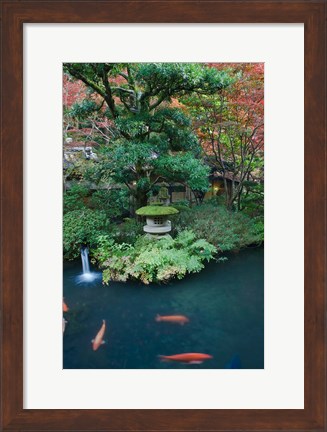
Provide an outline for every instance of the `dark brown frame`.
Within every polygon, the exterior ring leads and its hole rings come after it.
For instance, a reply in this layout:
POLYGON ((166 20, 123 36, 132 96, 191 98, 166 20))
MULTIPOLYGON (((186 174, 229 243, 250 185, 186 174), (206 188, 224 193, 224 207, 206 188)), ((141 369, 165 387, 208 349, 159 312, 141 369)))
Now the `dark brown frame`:
POLYGON ((326 4, 324 0, 266 0, 210 0, 197 1, 181 0, 134 0, 128 1, 92 0, 45 0, 41 1, 23 0, 2 0, 2 81, 2 99, 1 216, 2 314, 1 387, 1 423, 3 431, 89 431, 93 430, 110 431, 169 431, 238 431, 273 431, 326 431, 326 286, 326 216, 325 212, 326 194, 326 145, 325 141, 326 121, 326 71, 325 30, 326 4), (131 410, 23 410, 23 403, 23 47, 23 24, 32 22, 43 23, 294 23, 304 23, 305 29, 305 281, 305 408, 301 410, 131 410))

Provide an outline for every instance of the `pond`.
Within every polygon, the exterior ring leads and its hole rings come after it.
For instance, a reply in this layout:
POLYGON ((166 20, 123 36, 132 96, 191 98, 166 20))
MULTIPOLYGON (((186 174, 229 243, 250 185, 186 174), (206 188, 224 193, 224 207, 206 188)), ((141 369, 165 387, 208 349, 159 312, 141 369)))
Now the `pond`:
POLYGON ((108 286, 102 285, 100 272, 97 279, 91 282, 84 282, 79 279, 82 269, 81 262, 64 262, 64 299, 70 310, 64 314, 67 323, 63 337, 63 367, 69 369, 91 369, 126 368, 130 369, 189 368, 229 368, 258 369, 264 367, 264 255, 263 248, 249 248, 229 257, 227 262, 222 263, 210 262, 201 273, 188 276, 182 280, 163 285, 152 284, 147 286, 136 282, 113 282, 108 286), (190 352, 210 354, 214 357, 199 364, 190 364, 160 361, 159 355, 171 355, 190 352), (184 315, 190 319, 185 325, 168 322, 157 322, 155 319, 157 315, 184 315), (107 326, 104 338, 106 343, 93 352, 91 341, 99 331, 104 318, 107 326))

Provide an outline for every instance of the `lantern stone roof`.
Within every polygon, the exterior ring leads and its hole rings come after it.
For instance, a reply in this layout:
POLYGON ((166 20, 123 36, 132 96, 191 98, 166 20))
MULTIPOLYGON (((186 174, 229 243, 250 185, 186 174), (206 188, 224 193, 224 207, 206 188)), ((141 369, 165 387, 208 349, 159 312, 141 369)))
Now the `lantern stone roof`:
POLYGON ((146 216, 162 216, 176 214, 180 212, 175 208, 170 206, 164 206, 148 205, 150 206, 146 206, 139 208, 136 212, 137 215, 146 216))

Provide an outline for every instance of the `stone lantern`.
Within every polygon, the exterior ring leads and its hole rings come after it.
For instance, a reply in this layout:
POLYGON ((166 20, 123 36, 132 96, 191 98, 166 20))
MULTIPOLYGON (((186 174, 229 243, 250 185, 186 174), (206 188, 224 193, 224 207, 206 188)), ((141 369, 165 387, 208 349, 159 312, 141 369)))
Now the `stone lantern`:
POLYGON ((144 207, 139 208, 136 212, 137 215, 146 217, 146 224, 143 228, 144 231, 149 234, 158 236, 166 234, 171 231, 171 223, 168 219, 169 215, 177 214, 178 210, 173 207, 167 206, 153 206, 149 205, 144 207))

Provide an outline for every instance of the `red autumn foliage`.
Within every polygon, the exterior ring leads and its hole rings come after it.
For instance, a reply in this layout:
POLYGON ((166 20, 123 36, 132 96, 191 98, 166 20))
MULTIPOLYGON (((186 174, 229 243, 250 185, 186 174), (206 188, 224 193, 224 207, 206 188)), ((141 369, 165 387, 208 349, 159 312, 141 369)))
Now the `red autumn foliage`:
MULTIPOLYGON (((228 101, 230 111, 235 121, 245 128, 249 128, 254 131, 253 140, 260 149, 264 150, 264 129, 263 125, 264 105, 264 63, 207 63, 208 66, 216 68, 220 70, 229 70, 233 76, 239 75, 237 79, 233 85, 223 90, 224 95, 228 101)), ((86 85, 81 81, 69 78, 65 73, 63 79, 63 104, 65 108, 71 108, 74 103, 82 102, 86 98, 91 96, 87 94, 86 85)), ((187 111, 187 108, 178 99, 173 98, 171 102, 171 106, 187 111)), ((203 133, 199 129, 197 133, 204 148, 207 152, 210 152, 203 133)), ((97 120, 96 126, 99 128, 105 128, 110 126, 107 118, 97 120)), ((102 101, 100 95, 92 94, 91 98, 100 105, 102 101)), ((113 80, 118 84, 124 83, 124 77, 118 76, 113 80)), ((90 130, 79 131, 85 136, 89 136, 90 130)), ((116 103, 121 102, 117 97, 116 103)))
POLYGON ((224 95, 228 101, 229 109, 236 122, 245 128, 249 128, 254 132, 253 139, 256 145, 262 150, 264 149, 264 63, 209 63, 208 66, 216 68, 220 70, 230 70, 233 76, 237 76, 235 83, 223 91, 224 95))
POLYGON ((86 87, 82 81, 70 79, 67 74, 63 74, 63 104, 65 108, 70 108, 73 104, 81 101, 86 98, 86 87))

